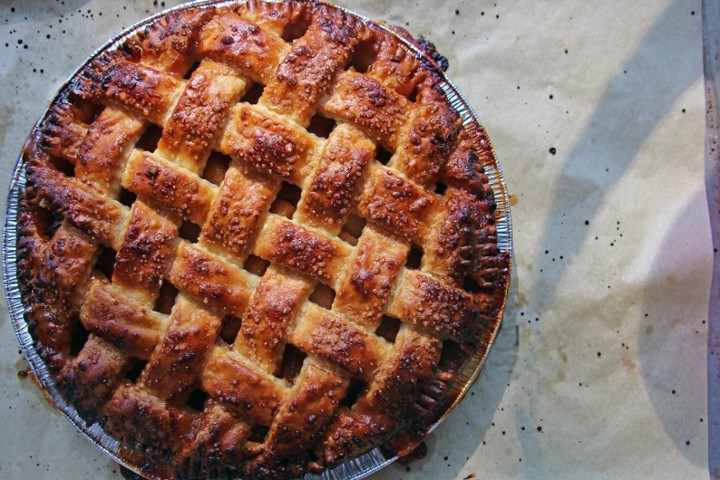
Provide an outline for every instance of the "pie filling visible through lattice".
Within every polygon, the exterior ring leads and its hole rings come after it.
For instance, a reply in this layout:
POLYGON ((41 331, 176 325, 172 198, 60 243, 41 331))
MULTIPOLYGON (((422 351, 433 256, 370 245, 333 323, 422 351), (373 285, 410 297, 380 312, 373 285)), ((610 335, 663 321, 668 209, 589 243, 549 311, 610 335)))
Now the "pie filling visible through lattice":
POLYGON ((487 353, 500 319, 508 282, 508 255, 497 248, 494 193, 483 170, 496 161, 482 126, 469 132, 439 86, 442 76, 430 59, 416 55, 391 32, 331 6, 309 2, 268 3, 253 1, 220 6, 198 6, 165 14, 93 57, 64 87, 30 137, 23 152, 28 187, 21 193, 18 226, 18 277, 30 332, 59 392, 88 423, 97 422, 121 444, 123 459, 152 478, 200 478, 228 474, 244 478, 284 478, 322 471, 379 446, 389 455, 408 454, 457 399, 456 376, 466 359, 487 353))

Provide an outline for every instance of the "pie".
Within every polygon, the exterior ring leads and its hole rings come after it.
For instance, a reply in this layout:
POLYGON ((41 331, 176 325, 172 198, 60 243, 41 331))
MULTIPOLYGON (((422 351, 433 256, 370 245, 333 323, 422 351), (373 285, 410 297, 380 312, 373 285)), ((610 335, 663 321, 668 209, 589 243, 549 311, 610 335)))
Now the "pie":
POLYGON ((448 100, 447 83, 432 56, 420 54, 407 32, 382 27, 331 5, 308 1, 268 2, 248 1, 185 7, 152 18, 91 58, 66 84, 29 137, 23 151, 26 185, 20 195, 17 234, 18 279, 28 328, 57 391, 88 425, 96 423, 118 443, 117 456, 149 478, 295 478, 333 468, 378 447, 390 458, 410 453, 467 389, 467 362, 485 357, 499 325, 509 282, 509 252, 498 245, 495 193, 486 173, 497 164, 486 132, 472 119, 465 121, 448 100))

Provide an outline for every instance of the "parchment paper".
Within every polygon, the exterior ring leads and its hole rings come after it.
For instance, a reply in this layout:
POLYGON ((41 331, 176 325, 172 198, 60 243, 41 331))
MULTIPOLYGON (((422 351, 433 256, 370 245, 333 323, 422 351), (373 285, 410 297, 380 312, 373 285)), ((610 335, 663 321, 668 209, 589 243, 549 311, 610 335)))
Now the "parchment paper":
MULTIPOLYGON (((491 136, 513 200, 515 259, 513 285, 504 324, 481 376, 466 399, 429 438, 429 456, 406 467, 395 464, 372 479, 567 478, 708 478, 706 375, 707 314, 713 256, 704 183, 704 112, 700 0, 588 1, 553 0, 479 1, 343 1, 339 3, 367 16, 400 25, 433 41, 450 62, 449 74, 474 107, 491 136)), ((4 213, 10 173, 26 135, 62 82, 96 48, 124 28, 174 2, 76 0, 52 1, 4 0, 0 6, 0 179, 0 207, 4 213)), ((3 301, 0 311, 0 433, 0 479, 121 478, 119 470, 48 405, 30 379, 17 376, 24 367, 3 301)))

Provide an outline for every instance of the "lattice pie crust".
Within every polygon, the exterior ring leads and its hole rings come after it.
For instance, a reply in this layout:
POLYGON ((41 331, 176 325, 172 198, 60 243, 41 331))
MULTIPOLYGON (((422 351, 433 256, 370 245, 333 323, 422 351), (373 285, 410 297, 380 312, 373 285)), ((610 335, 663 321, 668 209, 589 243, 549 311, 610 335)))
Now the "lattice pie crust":
POLYGON ((28 323, 38 350, 64 397, 89 422, 97 422, 123 445, 125 459, 150 478, 188 478, 229 475, 247 478, 283 478, 323 471, 379 445, 390 455, 406 455, 458 397, 453 381, 466 358, 486 353, 499 320, 508 281, 508 257, 497 248, 493 194, 483 168, 496 160, 481 126, 470 135, 438 84, 442 79, 431 59, 415 55, 392 33, 328 5, 306 2, 252 2, 182 9, 150 21, 145 27, 97 55, 66 85, 32 134, 23 152, 28 186, 22 194, 18 242, 19 278, 28 323))

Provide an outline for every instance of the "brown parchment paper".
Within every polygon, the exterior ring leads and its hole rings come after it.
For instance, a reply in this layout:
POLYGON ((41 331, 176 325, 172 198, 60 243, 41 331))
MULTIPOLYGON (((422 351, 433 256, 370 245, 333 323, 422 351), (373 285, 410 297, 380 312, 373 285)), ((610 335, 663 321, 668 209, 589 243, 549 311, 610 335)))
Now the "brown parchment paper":
MULTIPOLYGON (((476 1, 344 0, 337 2, 367 16, 404 27, 433 41, 450 62, 449 74, 472 105, 490 133, 512 197, 515 257, 513 284, 504 323, 481 376, 464 401, 428 439, 429 456, 408 466, 392 465, 372 479, 569 478, 708 478, 706 375, 707 315, 713 257, 704 182, 704 110, 700 0, 584 1, 558 0, 476 1)), ((0 207, 4 213, 10 175, 24 139, 60 85, 83 60, 110 37, 144 17, 179 2, 78 0, 42 1, 3 0, 0 4, 0 207)), ((0 479, 122 478, 119 469, 46 403, 38 387, 17 373, 25 368, 2 298, 0 316, 0 479)))

